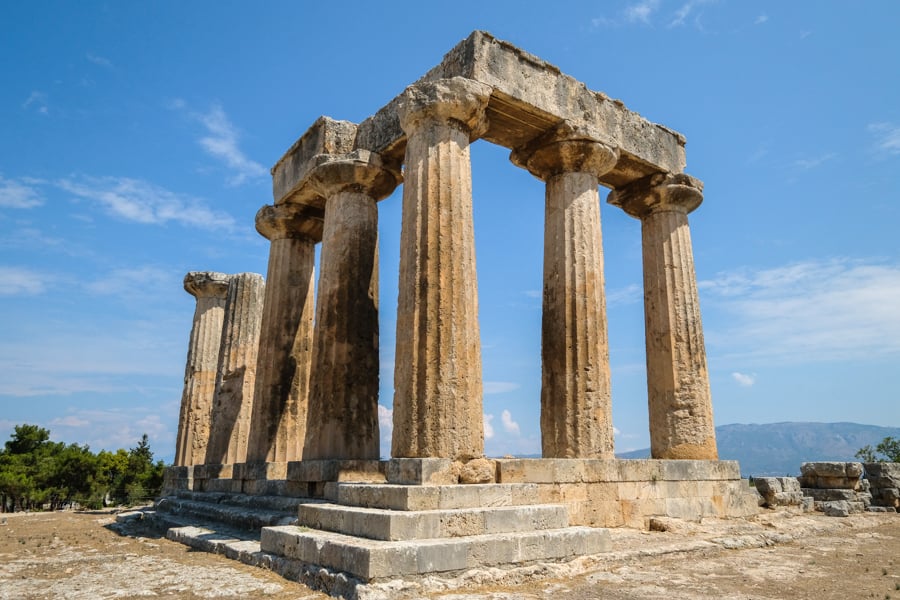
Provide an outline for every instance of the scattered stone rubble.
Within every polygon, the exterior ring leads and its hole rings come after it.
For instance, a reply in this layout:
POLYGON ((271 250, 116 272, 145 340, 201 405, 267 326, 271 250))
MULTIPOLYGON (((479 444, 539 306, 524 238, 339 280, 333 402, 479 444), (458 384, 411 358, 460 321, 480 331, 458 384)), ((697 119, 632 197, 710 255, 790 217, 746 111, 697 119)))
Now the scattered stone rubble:
POLYGON ((756 488, 761 496, 761 505, 769 508, 793 506, 802 507, 804 511, 820 511, 829 516, 845 516, 866 511, 875 512, 896 512, 900 505, 900 463, 868 463, 827 461, 801 463, 801 477, 761 477, 754 480, 756 488))

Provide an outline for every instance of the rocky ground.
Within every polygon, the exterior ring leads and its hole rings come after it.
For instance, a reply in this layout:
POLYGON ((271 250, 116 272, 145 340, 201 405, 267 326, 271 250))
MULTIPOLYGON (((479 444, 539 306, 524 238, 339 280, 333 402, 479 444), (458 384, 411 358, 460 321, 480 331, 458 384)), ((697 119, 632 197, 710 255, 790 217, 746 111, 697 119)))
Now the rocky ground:
MULTIPOLYGON (((464 600, 547 599, 563 595, 569 600, 604 598, 619 600, 667 598, 694 599, 874 598, 900 600, 900 516, 865 514, 842 519, 769 510, 753 520, 729 521, 707 520, 700 524, 658 521, 659 531, 612 530, 614 552, 564 565, 535 565, 507 571, 490 569, 469 571, 454 578, 432 578, 419 583, 367 586, 370 597, 464 600)), ((110 513, 58 513, 0 514, 0 599, 60 599, 214 598, 252 600, 322 599, 326 596, 262 570, 188 548, 147 531, 133 530, 122 536, 111 528, 115 516, 110 513)))

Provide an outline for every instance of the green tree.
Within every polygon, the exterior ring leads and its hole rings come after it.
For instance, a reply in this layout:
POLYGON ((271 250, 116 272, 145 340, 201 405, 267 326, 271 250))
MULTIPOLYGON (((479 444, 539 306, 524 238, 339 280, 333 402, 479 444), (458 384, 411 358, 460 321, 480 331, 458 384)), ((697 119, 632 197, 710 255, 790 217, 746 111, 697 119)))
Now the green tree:
POLYGON ((857 451, 855 456, 864 462, 900 462, 900 439, 896 439, 888 435, 873 449, 869 444, 857 451))

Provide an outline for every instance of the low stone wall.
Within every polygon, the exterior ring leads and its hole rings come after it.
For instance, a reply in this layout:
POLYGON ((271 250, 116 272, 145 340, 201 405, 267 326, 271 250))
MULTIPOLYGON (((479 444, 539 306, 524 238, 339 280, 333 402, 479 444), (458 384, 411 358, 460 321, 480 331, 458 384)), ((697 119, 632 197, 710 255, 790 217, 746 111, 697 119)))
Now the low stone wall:
POLYGON ((872 505, 900 510, 900 463, 875 462, 877 463, 864 463, 865 476, 871 487, 872 505))
POLYGON ((840 462, 825 461, 821 462, 806 462, 801 464, 801 474, 799 481, 803 495, 813 498, 815 510, 824 512, 827 516, 844 516, 865 511, 871 503, 871 495, 868 491, 870 482, 862 479, 863 465, 857 462, 840 462))
POLYGON ((799 506, 807 510, 813 510, 812 500, 804 500, 804 496, 798 479, 794 477, 756 477, 754 481, 755 487, 762 497, 764 507, 771 508, 789 506, 799 506))
POLYGON ((627 527, 647 529, 651 517, 663 516, 699 522, 704 517, 729 518, 750 516, 759 513, 757 494, 740 475, 737 461, 671 460, 517 459, 501 459, 497 461, 497 483, 537 483, 540 503, 563 503, 569 508, 570 524, 603 527, 627 527))

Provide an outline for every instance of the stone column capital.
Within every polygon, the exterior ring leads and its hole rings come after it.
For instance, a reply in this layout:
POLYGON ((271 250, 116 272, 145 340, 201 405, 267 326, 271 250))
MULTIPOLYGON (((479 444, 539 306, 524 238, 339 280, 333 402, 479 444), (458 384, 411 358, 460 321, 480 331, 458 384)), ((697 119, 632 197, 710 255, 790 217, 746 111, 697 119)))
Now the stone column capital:
POLYGON ((607 202, 622 209, 629 215, 641 219, 653 213, 671 211, 687 214, 695 210, 703 201, 703 182, 685 173, 657 173, 630 183, 614 190, 608 195, 607 202))
POLYGON ((555 176, 565 173, 587 173, 600 177, 614 167, 619 158, 619 150, 614 144, 601 140, 599 136, 583 129, 574 127, 568 123, 564 123, 511 152, 510 161, 515 165, 525 169, 542 181, 546 181, 555 176))
POLYGON ((279 239, 310 239, 314 241, 320 241, 322 236, 323 220, 322 210, 306 205, 288 203, 279 205, 265 205, 260 208, 255 217, 256 230, 264 237, 271 241, 279 239))
POLYGON ((229 283, 231 276, 223 273, 206 271, 204 272, 195 272, 193 271, 186 274, 183 281, 184 290, 198 299, 204 297, 216 297, 224 299, 226 297, 229 283))
POLYGON ((492 90, 491 86, 458 76, 448 79, 442 79, 415 84, 408 87, 400 96, 397 108, 401 128, 407 135, 430 121, 453 124, 467 132, 471 141, 481 136, 487 128, 485 112, 492 90))
POLYGON ((363 149, 359 149, 347 154, 334 155, 330 154, 321 154, 314 157, 315 166, 308 175, 307 182, 316 192, 326 199, 340 192, 348 191, 366 194, 377 201, 390 195, 402 179, 398 168, 385 164, 379 154, 363 149))

